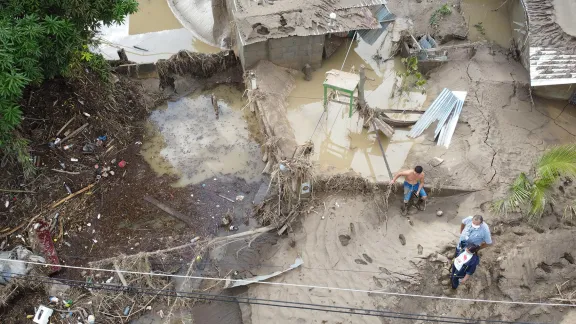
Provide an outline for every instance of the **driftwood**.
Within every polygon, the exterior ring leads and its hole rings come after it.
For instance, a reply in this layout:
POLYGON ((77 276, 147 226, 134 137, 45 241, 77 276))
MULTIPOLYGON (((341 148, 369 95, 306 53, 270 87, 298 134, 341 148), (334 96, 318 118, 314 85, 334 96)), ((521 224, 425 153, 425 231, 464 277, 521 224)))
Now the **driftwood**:
POLYGON ((92 188, 95 184, 93 183, 76 192, 73 193, 62 199, 57 202, 53 203, 50 208, 54 208, 65 202, 74 197, 92 188))
POLYGON ((385 122, 378 118, 373 118, 372 121, 375 130, 380 131, 387 137, 390 138, 392 137, 394 133, 394 129, 389 125, 385 122))
POLYGON ((77 116, 73 116, 67 123, 65 123, 63 127, 57 132, 55 136, 58 136, 61 132, 65 130, 65 129, 76 117, 77 116))
POLYGON ((143 199, 148 202, 154 205, 165 212, 178 219, 189 225, 192 225, 191 222, 190 218, 179 212, 166 205, 155 199, 149 196, 145 196, 143 199))
POLYGON ((405 120, 400 120, 394 119, 381 115, 375 120, 381 121, 390 126, 397 127, 408 127, 413 125, 416 124, 417 120, 413 121, 405 120))
POLYGON ((89 123, 86 123, 74 131, 69 135, 63 139, 62 139, 61 143, 63 143, 68 140, 77 135, 89 125, 89 123))
POLYGON ((56 169, 51 169, 52 171, 62 173, 73 175, 78 175, 81 173, 79 172, 74 172, 62 170, 56 169))

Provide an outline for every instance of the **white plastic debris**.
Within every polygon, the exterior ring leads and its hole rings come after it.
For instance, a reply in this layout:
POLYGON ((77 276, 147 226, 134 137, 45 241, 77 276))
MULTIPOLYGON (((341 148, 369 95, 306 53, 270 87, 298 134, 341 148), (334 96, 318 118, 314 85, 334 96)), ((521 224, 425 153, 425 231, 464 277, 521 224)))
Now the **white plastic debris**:
POLYGON ((89 227, 91 226, 91 223, 89 223, 85 224, 89 227))
POLYGON ((240 195, 236 196, 236 201, 243 201, 244 197, 243 195, 240 195))
POLYGON ((71 158, 70 160, 73 162, 78 162, 78 159, 76 158, 71 158))
POLYGON ((40 305, 37 310, 33 319, 34 323, 41 324, 48 324, 49 320, 53 313, 53 309, 51 309, 42 305, 40 305))
POLYGON ((98 214, 97 217, 97 219, 100 219, 101 215, 102 214, 98 214))
POLYGON ((8 199, 5 203, 5 207, 8 208, 9 207, 9 203, 8 199))
POLYGON ((82 113, 87 117, 91 117, 91 115, 89 113, 85 112, 82 113))

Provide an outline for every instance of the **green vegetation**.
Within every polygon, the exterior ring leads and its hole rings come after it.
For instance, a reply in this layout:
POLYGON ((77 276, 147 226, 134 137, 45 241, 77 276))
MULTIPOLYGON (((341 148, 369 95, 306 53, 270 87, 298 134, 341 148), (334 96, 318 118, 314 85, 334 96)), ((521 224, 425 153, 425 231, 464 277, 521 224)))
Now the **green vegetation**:
POLYGON ((440 21, 446 16, 450 15, 452 12, 452 10, 448 4, 443 4, 439 9, 435 10, 430 18, 429 23, 432 27, 437 27, 440 21))
POLYGON ((486 34, 486 32, 482 22, 480 22, 474 25, 474 26, 479 33, 483 36, 487 35, 486 34))
MULTIPOLYGON (((537 222, 541 217, 547 205, 552 201, 551 192, 555 184, 563 177, 576 177, 576 144, 568 144, 570 145, 556 146, 546 151, 537 161, 532 174, 521 173, 510 187, 507 197, 494 203, 493 208, 497 213, 506 214, 513 211, 522 212, 531 222, 537 222)), ((568 210, 572 211, 573 206, 568 206, 568 210)))
POLYGON ((407 58, 403 58, 401 61, 405 67, 407 71, 398 73, 399 76, 403 77, 403 87, 402 91, 408 91, 415 88, 424 92, 424 86, 427 82, 423 75, 418 71, 418 60, 416 56, 412 56, 407 58))
POLYGON ((23 164, 29 162, 26 141, 18 137, 17 130, 22 118, 22 112, 19 105, 25 88, 30 85, 39 85, 46 79, 58 76, 77 77, 84 67, 91 69, 105 80, 109 70, 103 57, 92 53, 88 50, 89 46, 95 44, 95 34, 102 25, 109 25, 123 22, 125 16, 137 10, 137 2, 132 0, 5 0, 0 2, 0 148, 5 156, 10 154, 23 164))

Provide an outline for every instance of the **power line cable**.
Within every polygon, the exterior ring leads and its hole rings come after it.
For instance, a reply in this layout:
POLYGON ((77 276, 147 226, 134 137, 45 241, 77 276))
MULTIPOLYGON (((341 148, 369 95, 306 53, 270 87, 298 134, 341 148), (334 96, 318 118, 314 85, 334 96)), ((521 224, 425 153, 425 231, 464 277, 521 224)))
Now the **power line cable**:
POLYGON ((349 288, 345 288, 325 286, 300 284, 293 283, 277 282, 261 281, 242 279, 233 279, 180 275, 122 270, 96 268, 64 265, 44 263, 29 261, 0 258, 0 261, 12 262, 29 264, 43 266, 52 266, 73 269, 106 272, 143 275, 204 280, 223 281, 240 282, 245 284, 258 283, 268 285, 279 286, 296 287, 312 289, 334 290, 338 291, 357 292, 404 297, 420 298, 472 302, 478 302, 500 304, 523 305, 545 306, 576 307, 576 305, 555 303, 522 302, 518 301, 495 300, 451 297, 391 292, 378 290, 372 290, 349 288))
POLYGON ((16 277, 22 277, 35 278, 33 281, 37 282, 61 284, 66 281, 67 285, 89 289, 104 290, 149 294, 187 298, 193 298, 203 300, 231 302, 272 306, 289 308, 293 308, 331 312, 344 313, 354 315, 363 315, 385 317, 401 319, 424 320, 443 323, 477 323, 481 321, 488 323, 507 323, 530 324, 537 324, 530 322, 515 322, 500 320, 477 319, 436 315, 397 312, 384 310, 369 309, 339 306, 297 302, 236 296, 215 294, 200 292, 190 292, 162 289, 156 289, 140 287, 125 287, 108 284, 88 284, 82 281, 69 279, 48 278, 30 275, 15 275, 10 273, 2 272, 16 277))

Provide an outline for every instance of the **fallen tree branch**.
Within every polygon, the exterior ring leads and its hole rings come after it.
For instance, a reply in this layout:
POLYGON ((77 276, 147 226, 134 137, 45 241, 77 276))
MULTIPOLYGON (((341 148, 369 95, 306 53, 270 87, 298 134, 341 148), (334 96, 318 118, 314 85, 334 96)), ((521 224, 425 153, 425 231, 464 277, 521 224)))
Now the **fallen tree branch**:
POLYGON ((77 116, 73 116, 69 121, 65 123, 63 127, 57 132, 55 136, 57 136, 72 122, 76 117, 77 116))
POLYGON ((73 175, 78 175, 81 173, 79 172, 74 172, 62 170, 56 169, 51 169, 52 171, 62 173, 73 175))
POLYGON ((0 192, 18 193, 37 193, 33 191, 24 190, 10 189, 0 189, 0 192))
POLYGON ((74 197, 92 188, 95 184, 93 183, 74 193, 73 193, 62 199, 57 202, 53 203, 50 208, 54 208, 65 202, 74 197))
POLYGON ((154 205, 160 209, 181 221, 189 225, 193 225, 191 223, 191 219, 183 214, 162 203, 159 201, 149 196, 145 196, 143 199, 148 202, 154 205))
POLYGON ((85 124, 81 126, 77 129, 74 131, 69 135, 63 139, 62 138, 61 143, 63 143, 68 140, 77 135, 89 125, 89 123, 85 123, 85 124))

